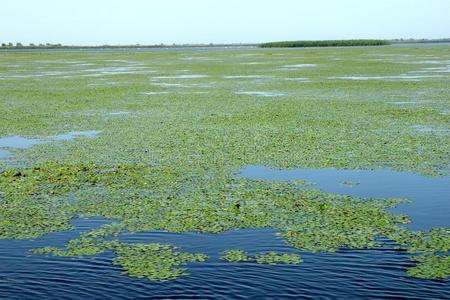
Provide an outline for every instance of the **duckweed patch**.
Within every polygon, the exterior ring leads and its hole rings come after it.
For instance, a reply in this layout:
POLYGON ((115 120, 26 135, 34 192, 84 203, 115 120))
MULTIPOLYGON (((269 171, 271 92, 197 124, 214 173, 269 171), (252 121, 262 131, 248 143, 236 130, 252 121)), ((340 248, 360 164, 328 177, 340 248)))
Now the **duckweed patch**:
POLYGON ((257 253, 257 254, 253 256, 249 255, 246 251, 242 250, 234 249, 232 250, 226 250, 221 257, 221 259, 230 262, 244 262, 253 261, 259 264, 268 264, 272 265, 281 264, 301 264, 303 261, 299 255, 295 254, 284 253, 280 254, 272 251, 270 252, 257 253))
POLYGON ((164 281, 177 279, 179 277, 188 274, 185 268, 179 266, 194 262, 202 262, 207 259, 207 255, 178 252, 175 247, 171 245, 154 243, 148 244, 134 244, 122 243, 116 240, 112 241, 104 241, 96 244, 92 238, 84 237, 70 242, 67 246, 67 250, 51 247, 38 248, 33 251, 36 254, 51 254, 57 256, 74 256, 98 254, 105 251, 111 250, 118 256, 113 260, 113 264, 120 266, 128 276, 139 278, 145 278, 152 281, 164 281))
POLYGON ((246 251, 242 250, 226 250, 221 257, 222 260, 225 260, 229 262, 240 262, 249 261, 251 258, 246 251))
POLYGON ((407 272, 409 276, 425 279, 446 279, 450 277, 450 256, 424 255, 413 257, 417 264, 415 267, 410 268, 407 272))
POLYGON ((115 250, 115 251, 118 256, 114 261, 114 263, 122 267, 129 276, 140 278, 146 278, 155 281, 163 281, 175 279, 183 275, 187 275, 186 269, 179 267, 190 262, 202 262, 206 260, 207 256, 203 254, 196 254, 176 252, 174 247, 169 245, 153 244, 137 244, 131 245, 127 244, 123 244, 115 250))
POLYGON ((288 254, 286 253, 280 254, 273 252, 266 252, 268 253, 263 253, 255 255, 255 259, 258 264, 268 264, 272 265, 281 264, 296 264, 294 265, 301 264, 303 261, 298 254, 288 254))

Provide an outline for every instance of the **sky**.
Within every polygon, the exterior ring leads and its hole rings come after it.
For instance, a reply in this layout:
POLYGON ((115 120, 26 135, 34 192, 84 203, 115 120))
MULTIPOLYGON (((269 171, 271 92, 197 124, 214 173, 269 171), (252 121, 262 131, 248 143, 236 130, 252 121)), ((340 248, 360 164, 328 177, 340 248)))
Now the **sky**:
POLYGON ((243 0, 2 0, 0 4, 0 42, 42 43, 59 43, 69 45, 137 44, 230 43, 253 43, 270 41, 373 38, 391 39, 396 38, 450 38, 450 0, 243 0))

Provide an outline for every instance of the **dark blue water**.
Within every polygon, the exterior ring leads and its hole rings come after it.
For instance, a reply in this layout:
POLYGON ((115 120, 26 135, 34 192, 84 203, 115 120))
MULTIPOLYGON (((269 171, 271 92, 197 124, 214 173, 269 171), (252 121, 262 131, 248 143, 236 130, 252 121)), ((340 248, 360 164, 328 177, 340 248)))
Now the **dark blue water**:
MULTIPOLYGON (((29 249, 47 245, 62 246, 70 239, 77 237, 80 232, 98 227, 110 221, 101 219, 83 219, 74 221, 75 230, 47 235, 39 239, 22 241, 12 240, 0 240, 0 299, 190 299, 194 298, 205 299, 365 299, 450 299, 450 281, 424 280, 406 277, 405 269, 412 265, 406 252, 393 250, 393 245, 388 243, 380 248, 368 250, 353 250, 343 249, 333 254, 312 254, 296 250, 285 245, 272 229, 255 229, 235 230, 219 234, 176 234, 163 232, 127 233, 120 237, 122 241, 171 243, 180 247, 181 251, 206 253, 211 256, 207 262, 191 264, 187 267, 191 275, 182 277, 174 281, 158 283, 128 277, 122 274, 120 267, 112 265, 113 254, 107 253, 101 255, 77 258, 62 258, 29 254, 29 249), (302 265, 286 266, 272 266, 249 263, 226 263, 219 260, 220 252, 232 248, 244 249, 252 253, 266 251, 293 252, 301 255, 304 261, 302 265)), ((318 183, 316 187, 354 195, 379 197, 394 194, 398 196, 414 195, 418 202, 424 202, 418 208, 426 208, 438 217, 445 204, 444 198, 448 197, 448 178, 431 178, 408 173, 376 171, 340 171, 331 169, 317 170, 277 171, 262 167, 248 167, 242 170, 241 176, 263 179, 301 179, 318 183), (440 208, 433 209, 436 197, 426 198, 424 194, 433 195, 432 191, 446 195, 437 195, 440 208), (360 183, 352 187, 341 184, 344 180, 360 183), (406 189, 399 195, 400 189, 388 186, 396 186, 394 180, 406 189)), ((449 222, 442 219, 436 223, 432 215, 425 220, 415 220, 422 215, 418 214, 412 220, 422 222, 423 228, 441 222, 447 227, 449 222)), ((403 204, 405 208, 411 204, 403 204)))

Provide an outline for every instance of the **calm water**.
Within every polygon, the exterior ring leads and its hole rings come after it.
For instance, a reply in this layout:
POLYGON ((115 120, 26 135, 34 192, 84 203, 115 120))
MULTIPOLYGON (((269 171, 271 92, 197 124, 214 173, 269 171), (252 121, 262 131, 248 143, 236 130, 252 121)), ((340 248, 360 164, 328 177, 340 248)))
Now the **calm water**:
MULTIPOLYGON (((27 138, 19 136, 0 137, 0 159, 5 159, 13 156, 13 153, 1 148, 23 149, 27 149, 40 144, 57 141, 67 141, 82 137, 90 138, 95 137, 101 133, 101 131, 91 130, 86 131, 74 131, 49 137, 43 139, 31 138, 27 138)), ((110 113, 113 114, 119 114, 117 113, 110 113)))
POLYGON ((5 158, 6 158, 12 155, 11 152, 4 150, 0 150, 0 159, 5 158))
POLYGON ((4 137, 0 138, 0 147, 6 147, 11 148, 24 149, 29 148, 35 145, 43 143, 44 142, 38 139, 30 139, 18 136, 11 136, 9 137, 4 137))
MULTIPOLYGON (((133 279, 121 274, 121 268, 112 265, 113 254, 107 253, 93 257, 73 258, 60 258, 29 254, 29 248, 52 245, 60 246, 83 231, 98 227, 110 221, 101 219, 82 219, 73 221, 75 230, 47 235, 39 239, 22 241, 0 240, 0 299, 155 299, 162 298, 193 299, 266 299, 281 298, 304 299, 359 299, 363 298, 390 299, 450 299, 450 281, 419 280, 405 276, 405 269, 412 264, 405 252, 393 250, 390 244, 378 249, 366 250, 341 250, 334 254, 311 254, 290 248, 270 229, 255 229, 235 230, 219 234, 177 234, 161 232, 128 233, 121 236, 121 240, 129 242, 152 242, 171 243, 180 247, 182 251, 207 253, 211 258, 205 263, 192 264, 187 267, 191 274, 174 281, 159 283, 133 279), (263 251, 295 252, 302 256, 304 263, 298 266, 271 266, 248 263, 225 263, 219 260, 220 252, 232 248, 242 248, 252 253, 263 251)), ((409 197, 416 202, 402 205, 400 209, 412 216, 417 228, 426 228, 436 225, 449 226, 448 221, 443 216, 448 208, 449 178, 431 178, 408 173, 388 171, 355 171, 327 169, 321 170, 275 170, 258 166, 248 166, 239 175, 251 178, 284 180, 301 179, 317 183, 315 188, 358 196, 387 197, 395 196, 409 197), (425 209, 427 213, 419 212, 425 209)))

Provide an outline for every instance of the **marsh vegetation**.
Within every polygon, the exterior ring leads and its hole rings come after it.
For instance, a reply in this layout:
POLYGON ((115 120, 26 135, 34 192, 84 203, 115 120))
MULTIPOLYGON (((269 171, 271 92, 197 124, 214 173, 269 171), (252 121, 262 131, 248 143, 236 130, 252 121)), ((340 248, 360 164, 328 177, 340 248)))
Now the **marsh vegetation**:
MULTIPOLYGON (((192 265, 218 263, 301 271, 313 255, 338 255, 343 251, 363 253, 388 248, 400 262, 400 276, 409 275, 412 283, 433 279, 447 282, 450 275, 448 253, 450 246, 449 223, 440 228, 413 230, 407 224, 418 221, 392 211, 398 205, 407 205, 408 199, 350 195, 326 192, 305 178, 281 181, 268 178, 251 178, 239 175, 245 166, 266 166, 276 168, 329 168, 362 170, 387 169, 438 177, 448 176, 449 150, 449 107, 449 74, 450 56, 447 47, 409 48, 378 48, 312 49, 263 49, 239 51, 126 53, 0 53, 0 142, 0 238, 11 240, 41 239, 73 228, 72 222, 80 218, 105 218, 111 223, 84 231, 62 244, 30 247, 31 256, 49 255, 49 259, 93 257, 111 255, 108 261, 132 277, 155 281, 182 280, 192 265), (274 230, 289 252, 270 249, 255 250, 232 246, 212 254, 202 252, 202 246, 188 252, 169 242, 132 242, 122 240, 129 234, 162 232, 166 234, 221 235, 250 228, 274 230), (16 147, 12 141, 35 141, 26 147, 16 147), (440 130, 419 131, 417 125, 440 130)), ((344 179, 338 183, 348 189, 360 187, 358 178, 344 179)), ((449 291, 441 286, 435 292, 441 296, 449 291)))
POLYGON ((301 41, 289 41, 271 42, 260 44, 259 47, 264 48, 280 48, 303 47, 337 47, 372 46, 383 46, 391 44, 388 40, 358 39, 356 40, 321 40, 313 41, 309 40, 301 41))

